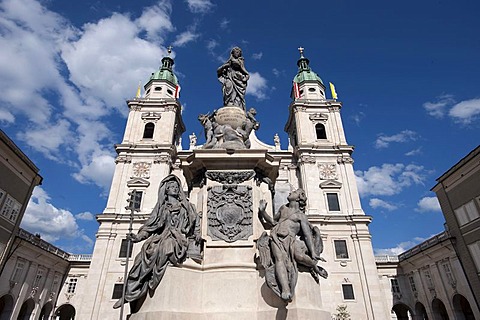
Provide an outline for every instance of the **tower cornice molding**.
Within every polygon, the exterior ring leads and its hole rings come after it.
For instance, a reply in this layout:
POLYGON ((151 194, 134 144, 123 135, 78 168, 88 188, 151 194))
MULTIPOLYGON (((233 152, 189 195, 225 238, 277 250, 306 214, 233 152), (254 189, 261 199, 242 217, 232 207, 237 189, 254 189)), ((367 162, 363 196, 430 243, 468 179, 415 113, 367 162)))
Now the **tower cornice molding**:
POLYGON ((299 99, 292 101, 289 108, 293 108, 297 106, 302 106, 308 108, 338 108, 339 111, 342 107, 342 103, 338 101, 334 100, 314 99, 316 100, 310 99, 299 99))
POLYGON ((321 144, 308 143, 303 143, 295 149, 295 154, 299 156, 305 153, 314 153, 321 152, 323 153, 327 151, 336 155, 340 153, 348 153, 349 155, 354 151, 354 146, 348 145, 336 145, 332 143, 328 144, 323 143, 321 144))
POLYGON ((314 113, 310 115, 309 114, 309 119, 313 121, 322 121, 324 122, 328 120, 328 114, 324 113, 314 113))
POLYGON ((338 156, 337 159, 337 163, 342 164, 342 163, 346 163, 353 164, 354 162, 353 158, 349 156, 343 155, 342 156, 338 156))
POLYGON ((341 107, 339 106, 329 106, 327 107, 330 112, 339 112, 341 107))
POLYGON ((140 110, 144 108, 158 107, 162 107, 170 109, 175 108, 172 110, 181 110, 181 106, 180 102, 176 99, 170 98, 147 98, 145 99, 141 99, 127 100, 127 105, 128 103, 129 108, 136 110, 140 110))
POLYGON ((143 112, 141 116, 142 120, 150 122, 157 122, 160 118, 161 120, 161 114, 157 112, 143 112))
POLYGON ((131 163, 132 161, 132 157, 129 155, 118 155, 115 160, 115 163, 131 163))
POLYGON ((316 157, 309 155, 300 155, 298 158, 298 163, 301 164, 315 164, 316 162, 316 157))
POLYGON ((127 152, 130 151, 157 151, 165 152, 172 155, 176 153, 176 147, 170 144, 160 144, 138 143, 127 143, 125 144, 117 144, 116 143, 115 148, 118 154, 119 153, 123 151, 127 152))
POLYGON ((363 224, 368 225, 372 221, 373 217, 368 215, 362 214, 353 215, 323 214, 309 214, 307 213, 309 221, 313 223, 328 224, 338 224, 345 225, 345 223, 354 224, 363 224))

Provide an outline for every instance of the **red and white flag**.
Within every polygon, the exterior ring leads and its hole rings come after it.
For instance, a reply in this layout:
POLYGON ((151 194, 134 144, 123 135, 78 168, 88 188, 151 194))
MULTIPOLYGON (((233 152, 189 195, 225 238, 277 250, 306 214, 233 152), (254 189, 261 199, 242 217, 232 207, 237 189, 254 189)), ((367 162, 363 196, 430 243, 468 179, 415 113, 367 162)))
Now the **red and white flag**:
POLYGON ((296 99, 300 98, 300 94, 299 87, 297 82, 293 81, 293 85, 294 97, 296 99))
POLYGON ((179 85, 177 85, 175 91, 175 98, 178 99, 179 97, 179 95, 181 88, 179 85))

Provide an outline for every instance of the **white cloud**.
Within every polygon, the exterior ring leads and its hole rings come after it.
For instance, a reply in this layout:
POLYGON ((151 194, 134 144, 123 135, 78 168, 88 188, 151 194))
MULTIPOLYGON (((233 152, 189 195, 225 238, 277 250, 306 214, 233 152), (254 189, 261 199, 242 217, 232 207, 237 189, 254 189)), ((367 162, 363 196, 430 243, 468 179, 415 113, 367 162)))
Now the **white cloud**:
POLYGON ((13 123, 15 120, 15 118, 12 113, 7 110, 3 109, 0 109, 0 121, 8 122, 9 123, 13 123))
POLYGON ((415 141, 417 137, 417 133, 413 131, 409 130, 403 130, 403 131, 397 134, 391 136, 387 136, 382 134, 379 136, 375 142, 375 148, 386 148, 388 147, 390 143, 394 142, 401 143, 409 141, 415 141))
POLYGON ((187 0, 188 6, 191 12, 194 13, 204 13, 208 12, 212 9, 213 5, 210 0, 187 0))
POLYGON ((31 0, 7 0, 0 3, 0 45, 2 49, 0 55, 0 86, 2 90, 0 101, 10 107, 10 111, 14 113, 24 113, 33 123, 42 124, 48 122, 52 112, 52 107, 42 95, 46 91, 55 91, 57 85, 61 80, 58 64, 55 60, 59 44, 72 36, 73 32, 71 27, 60 16, 45 9, 38 2, 31 0), (31 108, 32 104, 36 108, 31 108))
POLYGON ((213 39, 211 39, 207 41, 207 46, 206 46, 209 52, 211 52, 219 45, 217 41, 213 39))
POLYGON ((164 42, 164 38, 168 32, 172 32, 175 29, 170 19, 170 15, 172 10, 172 6, 170 1, 160 1, 155 5, 151 6, 144 9, 142 14, 135 22, 139 27, 147 32, 147 38, 162 43, 164 42))
POLYGON ((452 95, 447 94, 437 97, 436 102, 427 102, 423 104, 423 106, 429 115, 438 118, 442 118, 447 115, 456 122, 461 123, 466 125, 472 122, 477 120, 480 116, 480 98, 476 98, 462 101, 457 103, 452 95))
POLYGON ((94 215, 90 212, 83 212, 78 214, 77 215, 76 213, 75 218, 79 220, 92 221, 95 219, 94 215))
POLYGON ((455 101, 452 95, 447 94, 445 95, 438 96, 435 102, 427 102, 423 104, 424 109, 426 110, 428 114, 436 118, 443 118, 445 115, 447 108, 452 105, 455 101))
POLYGON ((383 200, 376 198, 372 198, 369 202, 370 207, 371 207, 374 209, 385 209, 389 211, 392 211, 398 209, 398 206, 395 205, 383 200))
POLYGON ((61 55, 69 69, 71 81, 79 87, 84 96, 94 97, 104 102, 102 108, 113 107, 126 112, 125 100, 134 96, 139 81, 158 67, 160 57, 166 54, 165 50, 151 42, 140 38, 138 34, 144 30, 127 16, 116 13, 110 17, 101 20, 97 23, 90 23, 85 25, 81 35, 77 41, 64 44, 61 55))
POLYGON ((196 31, 192 30, 187 30, 187 31, 180 33, 182 34, 177 35, 176 39, 173 44, 175 46, 182 47, 189 43, 190 42, 195 41, 200 35, 194 32, 196 31))
POLYGON ((262 58, 263 54, 263 52, 258 52, 260 53, 253 53, 252 55, 252 59, 256 60, 260 60, 262 58))
POLYGON ((75 218, 71 212, 65 209, 61 209, 56 207, 50 203, 51 198, 43 188, 37 186, 34 190, 22 221, 21 227, 32 233, 39 233, 43 239, 49 242, 54 242, 62 238, 75 239, 79 238, 84 240, 90 245, 92 244, 92 240, 85 236, 82 230, 80 230, 75 218))
POLYGON ((408 250, 422 242, 428 239, 426 238, 416 237, 411 240, 403 242, 400 243, 396 246, 392 248, 378 249, 374 248, 375 255, 382 255, 397 256, 402 253, 408 250))
POLYGON ((254 73, 250 73, 250 78, 248 82, 247 88, 247 92, 245 93, 252 95, 258 99, 261 100, 266 99, 267 81, 266 79, 261 76, 258 72, 252 72, 254 73))
POLYGON ((134 96, 138 82, 158 67, 160 57, 166 54, 166 50, 160 46, 167 34, 175 30, 170 20, 171 1, 158 1, 155 5, 145 8, 138 18, 125 14, 117 13, 93 23, 86 24, 80 29, 73 27, 69 21, 44 7, 36 0, 7 0, 0 3, 0 87, 2 87, 0 120, 7 125, 14 123, 17 114, 25 116, 29 121, 25 129, 18 136, 26 143, 49 158, 69 164, 76 172, 75 177, 84 183, 94 182, 105 189, 112 173, 114 163, 106 164, 113 156, 111 146, 115 138, 107 122, 113 111, 126 116, 128 111, 124 100, 134 96), (44 97, 47 92, 51 103, 44 97))
POLYGON ((359 192, 361 196, 367 196, 371 195, 378 196, 388 196, 398 194, 405 188, 410 186, 413 184, 423 184, 425 177, 425 171, 423 166, 414 165, 412 164, 406 165, 399 163, 395 164, 384 164, 380 167, 374 166, 365 171, 355 171, 359 192))
POLYGON ((439 203, 437 197, 424 197, 418 201, 416 210, 414 211, 422 212, 426 212, 430 211, 437 212, 441 212, 441 208, 439 203))
POLYGON ((30 128, 18 134, 19 138, 27 142, 34 149, 42 153, 46 157, 50 159, 58 159, 54 154, 58 154, 59 150, 62 145, 73 143, 73 139, 69 136, 71 135, 70 128, 70 123, 64 119, 60 119, 57 123, 44 125, 40 125, 37 127, 30 128))
POLYGON ((223 18, 220 23, 220 28, 222 29, 226 29, 228 26, 230 22, 230 21, 225 18, 223 18))
POLYGON ((417 155, 422 153, 422 148, 420 147, 415 149, 414 149, 406 153, 405 152, 405 156, 412 156, 417 155))
POLYGON ((109 189, 113 177, 113 173, 115 165, 113 157, 107 154, 92 157, 91 162, 86 165, 84 165, 78 173, 73 174, 73 177, 78 181, 82 183, 87 183, 92 182, 101 187, 102 187, 105 192, 109 189))
POLYGON ((85 241, 88 245, 88 246, 93 247, 94 241, 86 235, 84 233, 82 236, 81 234, 81 239, 85 241))
POLYGON ((360 124, 362 120, 366 117, 365 113, 360 111, 360 112, 357 113, 352 115, 351 117, 354 122, 358 125, 360 124))
POLYGON ((480 114, 480 98, 475 99, 466 100, 456 104, 449 110, 449 116, 453 118, 454 120, 464 124, 468 124, 479 118, 480 114))

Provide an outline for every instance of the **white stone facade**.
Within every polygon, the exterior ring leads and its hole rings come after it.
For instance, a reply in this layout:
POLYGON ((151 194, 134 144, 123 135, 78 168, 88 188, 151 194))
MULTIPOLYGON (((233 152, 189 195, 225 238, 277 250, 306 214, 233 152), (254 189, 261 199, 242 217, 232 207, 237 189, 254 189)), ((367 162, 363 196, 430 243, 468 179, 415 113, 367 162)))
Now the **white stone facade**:
POLYGON ((6 263, 1 275, 0 288, 0 296, 1 302, 0 319, 30 319, 34 320, 43 319, 49 319, 53 312, 64 277, 68 270, 69 264, 67 260, 68 254, 24 230, 20 229, 19 234, 15 237, 13 249, 9 258, 6 263))
MULTIPOLYGON (((180 267, 170 267, 155 294, 164 297, 166 305, 146 301, 144 307, 162 311, 165 319, 178 317, 176 308, 182 306, 188 315, 180 319, 200 318, 219 319, 270 319, 289 309, 288 319, 329 318, 339 305, 346 305, 353 319, 386 319, 391 316, 385 302, 384 292, 379 280, 368 227, 371 220, 362 210, 354 174, 352 157, 353 147, 347 144, 340 115, 341 102, 324 99, 324 85, 317 81, 300 83, 300 90, 306 90, 308 99, 297 99, 292 102, 286 127, 291 143, 286 150, 281 150, 278 143, 267 145, 251 135, 252 149, 229 152, 222 150, 205 150, 193 145, 188 151, 177 148, 184 129, 178 100, 161 95, 161 91, 154 96, 127 101, 130 111, 122 143, 116 146, 118 155, 111 189, 105 210, 98 218, 100 225, 89 271, 82 290, 86 294, 82 299, 79 291, 76 297, 81 303, 75 304, 77 319, 119 319, 119 310, 111 309, 117 298, 113 298, 114 288, 123 283, 125 258, 119 257, 122 242, 128 232, 129 216, 125 209, 128 193, 134 189, 142 193, 142 203, 133 223, 134 233, 142 224, 156 203, 159 182, 171 172, 181 179, 184 191, 189 193, 190 201, 203 213, 202 236, 206 241, 203 261, 199 263, 189 259, 180 267), (258 265, 255 261, 255 241, 264 230, 256 215, 260 198, 269 201, 268 210, 272 211, 271 195, 266 184, 256 185, 253 180, 242 183, 252 188, 253 234, 247 239, 231 243, 217 241, 207 234, 207 188, 219 184, 207 179, 205 186, 194 181, 201 171, 250 170, 258 167, 276 182, 274 204, 276 208, 285 203, 288 192, 303 187, 308 197, 307 215, 312 223, 321 229, 324 246, 323 255, 328 262, 321 264, 330 274, 317 285, 309 274, 300 273, 296 296, 287 307, 269 303, 270 289, 266 288, 258 265), (189 297, 186 302, 180 297, 189 297), (148 132, 153 126, 151 137, 148 132)), ((135 244, 130 262, 130 267, 142 244, 135 244)), ((154 80, 150 87, 164 85, 165 80, 154 80)), ((125 315, 130 312, 126 304, 125 315)))
POLYGON ((467 320, 480 318, 480 311, 476 305, 471 287, 468 282, 463 268, 454 249, 451 236, 445 231, 408 250, 400 255, 397 259, 391 259, 390 261, 377 259, 379 274, 385 292, 384 296, 391 298, 384 301, 392 311, 392 319, 410 320, 439 319, 454 319, 467 320))

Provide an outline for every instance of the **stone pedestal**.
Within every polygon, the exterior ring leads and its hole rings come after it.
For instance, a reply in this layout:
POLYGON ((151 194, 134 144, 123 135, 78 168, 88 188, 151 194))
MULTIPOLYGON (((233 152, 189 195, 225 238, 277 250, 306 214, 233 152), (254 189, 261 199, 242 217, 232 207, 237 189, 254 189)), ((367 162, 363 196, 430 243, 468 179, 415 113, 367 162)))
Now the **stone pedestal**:
POLYGON ((130 320, 181 320, 200 319, 208 320, 305 319, 331 320, 330 313, 323 310, 321 295, 321 284, 316 283, 309 273, 300 272, 293 301, 288 304, 278 297, 265 283, 265 276, 263 268, 256 258, 256 241, 264 230, 257 214, 259 200, 264 199, 268 201, 268 211, 272 211, 272 196, 267 185, 259 180, 258 174, 275 181, 278 173, 279 161, 264 150, 238 150, 233 152, 224 150, 195 150, 193 155, 181 160, 186 179, 191 189, 190 200, 202 214, 202 236, 205 240, 202 262, 196 262, 189 259, 180 267, 169 267, 153 296, 149 296, 140 304, 137 312, 131 315, 130 320), (228 218, 228 214, 233 214, 235 203, 240 208, 250 207, 244 210, 242 219, 228 218), (231 207, 226 209, 218 205, 218 194, 231 203, 231 207), (234 233, 237 227, 241 229, 241 233, 234 233), (241 193, 241 198, 231 198, 241 193), (223 215, 222 210, 229 211, 223 215))
POLYGON ((321 296, 320 292, 321 288, 308 274, 300 274, 298 282, 296 295, 291 303, 287 304, 275 295, 266 285, 262 276, 262 272, 255 269, 254 265, 232 267, 220 266, 205 268, 194 266, 195 262, 189 262, 181 268, 172 267, 168 269, 161 283, 152 297, 147 296, 139 312, 131 315, 129 320, 190 320, 194 319, 209 320, 269 320, 304 319, 331 320, 330 313, 322 310, 321 296))
POLYGON ((245 111, 239 107, 233 106, 225 106, 217 110, 215 118, 216 122, 220 125, 230 125, 234 129, 240 128, 245 121, 246 117, 245 111))

